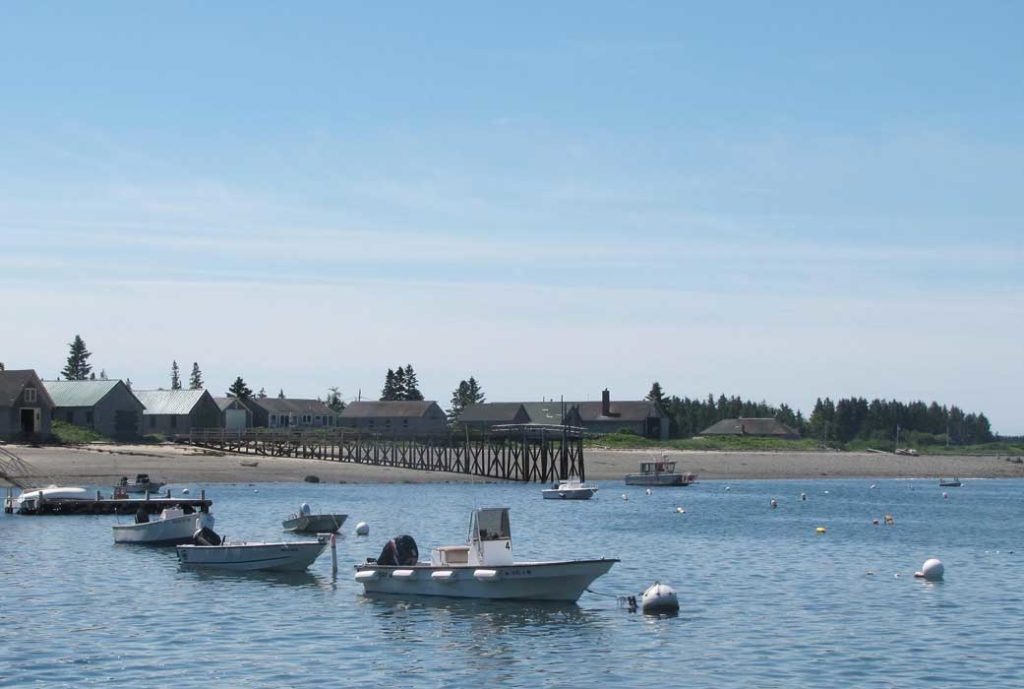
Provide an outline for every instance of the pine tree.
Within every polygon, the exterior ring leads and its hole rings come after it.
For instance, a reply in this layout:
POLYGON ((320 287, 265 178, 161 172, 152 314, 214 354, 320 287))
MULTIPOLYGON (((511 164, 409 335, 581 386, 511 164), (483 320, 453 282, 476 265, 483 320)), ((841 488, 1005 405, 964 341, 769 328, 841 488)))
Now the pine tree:
POLYGON ((345 408, 345 403, 343 402, 339 388, 337 386, 329 388, 329 393, 327 397, 326 406, 336 413, 341 413, 345 408))
POLYGON ((179 390, 182 388, 179 369, 177 362, 173 359, 171 370, 171 390, 179 390))
POLYGON ((645 399, 653 403, 657 409, 663 413, 667 412, 665 397, 659 382, 655 381, 645 399))
POLYGON ((404 370, 404 393, 403 400, 422 401, 424 398, 418 387, 418 380, 411 364, 407 364, 404 370))
POLYGON ((285 392, 284 394, 283 388, 279 390, 278 399, 286 399, 285 392))
POLYGON ((107 374, 105 370, 106 369, 101 369, 99 376, 100 380, 108 380, 107 374))
POLYGON ((267 395, 265 389, 262 386, 257 396, 259 399, 263 399, 267 398, 267 395))
POLYGON ((484 402, 485 398, 482 390, 474 377, 471 376, 468 381, 463 379, 454 391, 447 414, 449 424, 455 424, 463 411, 467 406, 484 402))
POLYGON ((250 400, 253 394, 252 390, 246 385, 243 379, 239 375, 228 390, 228 394, 235 397, 244 402, 250 400))
POLYGON ((390 367, 387 371, 384 387, 381 392, 380 401, 392 401, 396 399, 395 378, 395 373, 390 367))
POLYGON ((394 385, 393 400, 403 400, 407 399, 407 384, 405 370, 401 367, 397 367, 394 372, 394 385))
POLYGON ((189 385, 189 389, 194 390, 203 389, 203 380, 201 372, 197 362, 193 362, 189 385))
POLYGON ((91 371, 91 366, 86 362, 92 354, 86 349, 86 345, 80 336, 76 334, 73 342, 69 345, 70 350, 66 365, 60 374, 67 380, 87 380, 91 371))

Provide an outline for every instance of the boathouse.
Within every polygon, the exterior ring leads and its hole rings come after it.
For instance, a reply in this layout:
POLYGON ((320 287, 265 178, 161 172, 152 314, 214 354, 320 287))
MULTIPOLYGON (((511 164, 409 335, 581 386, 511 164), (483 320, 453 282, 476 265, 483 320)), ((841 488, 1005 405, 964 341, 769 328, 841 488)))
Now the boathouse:
POLYGON ((43 381, 54 404, 52 415, 53 419, 80 426, 90 428, 103 435, 116 438, 132 438, 141 435, 144 405, 132 391, 120 380, 69 380, 43 381))
POLYGON ((220 428, 221 410, 208 391, 204 390, 159 390, 140 390, 134 392, 145 406, 143 417, 143 433, 170 435, 186 433, 194 429, 220 428))
POLYGON ((244 430, 253 426, 253 414, 251 410, 243 401, 236 397, 232 396, 214 397, 214 400, 220 409, 221 415, 220 426, 228 430, 244 430))
POLYGON ((44 439, 50 437, 53 402, 43 383, 33 369, 24 370, 0 370, 0 438, 13 439, 44 439))
POLYGON ((412 436, 439 435, 448 433, 447 416, 435 401, 357 401, 348 404, 341 415, 341 424, 345 427, 372 433, 395 436, 412 436))
POLYGON ((265 397, 263 398, 250 398, 246 403, 252 411, 253 417, 252 425, 256 427, 275 428, 332 428, 338 425, 338 414, 319 399, 301 399, 265 397))
POLYGON ((522 403, 516 402, 501 402, 499 403, 478 403, 465 406, 459 415, 456 421, 460 428, 486 433, 495 425, 520 424, 530 423, 530 417, 522 403))

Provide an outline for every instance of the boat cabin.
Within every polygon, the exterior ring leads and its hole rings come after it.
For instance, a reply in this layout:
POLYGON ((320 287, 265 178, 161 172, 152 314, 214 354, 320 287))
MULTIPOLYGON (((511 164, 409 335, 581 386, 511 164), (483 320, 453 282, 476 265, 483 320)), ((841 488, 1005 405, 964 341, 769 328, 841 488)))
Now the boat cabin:
POLYGON ((466 545, 436 547, 432 551, 431 560, 432 566, 496 566, 513 564, 509 508, 480 508, 472 512, 466 545))
POLYGON ((656 475, 666 473, 675 473, 675 461, 663 461, 640 462, 640 473, 647 475, 656 475))

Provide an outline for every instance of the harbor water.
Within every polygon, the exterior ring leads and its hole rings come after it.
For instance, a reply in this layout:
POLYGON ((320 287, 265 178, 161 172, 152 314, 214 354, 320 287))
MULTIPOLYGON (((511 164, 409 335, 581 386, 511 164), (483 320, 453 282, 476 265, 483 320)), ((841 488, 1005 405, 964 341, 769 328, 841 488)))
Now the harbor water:
POLYGON ((414 687, 817 687, 1024 687, 1024 648, 1018 636, 1024 609, 1021 526, 1024 521, 1024 480, 967 480, 961 488, 941 488, 935 480, 852 480, 699 482, 689 487, 651 489, 600 481, 597 497, 588 501, 541 500, 540 485, 481 484, 365 485, 292 484, 170 485, 176 496, 185 486, 212 499, 217 531, 231 540, 286 540, 300 538, 281 532, 281 521, 307 502, 317 511, 349 514, 337 543, 339 571, 333 578, 329 551, 303 574, 231 574, 181 570, 173 549, 113 545, 110 526, 130 516, 0 517, 0 687, 83 687, 119 684, 150 687, 310 687, 370 685, 414 687), (386 540, 401 533, 414 536, 425 559, 431 546, 464 542, 473 507, 510 506, 516 559, 621 558, 575 605, 365 597, 352 576, 352 565, 378 554, 386 540), (678 616, 651 617, 624 608, 618 598, 638 594, 656 580, 676 588, 681 606, 678 616), (944 561, 945 580, 929 583, 912 575, 932 556, 944 561), (359 521, 370 524, 369 536, 353 535, 359 521))

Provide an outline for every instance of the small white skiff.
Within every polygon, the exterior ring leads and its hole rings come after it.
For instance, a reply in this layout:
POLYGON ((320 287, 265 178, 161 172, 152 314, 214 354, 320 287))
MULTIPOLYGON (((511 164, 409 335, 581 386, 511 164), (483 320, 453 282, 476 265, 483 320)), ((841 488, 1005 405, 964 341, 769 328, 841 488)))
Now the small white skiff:
POLYGON ((89 500, 93 497, 85 488, 77 487, 60 487, 53 484, 44 488, 34 489, 24 491, 15 499, 15 510, 20 511, 24 510, 30 511, 35 509, 40 501, 50 500, 89 500))
POLYGON ((205 545, 177 545, 177 557, 181 566, 196 568, 214 568, 223 570, 242 571, 302 571, 308 568, 330 544, 329 537, 320 537, 316 540, 287 542, 235 543, 223 543, 216 537, 217 544, 205 545))
POLYGON ((597 486, 582 483, 578 478, 571 478, 560 482, 555 486, 542 490, 543 499, 574 500, 583 500, 590 499, 598 490, 597 486))
POLYGON ((401 536, 389 542, 379 558, 356 566, 355 579, 364 586, 365 593, 512 600, 575 602, 595 579, 604 574, 619 560, 606 558, 598 559, 542 561, 513 561, 508 508, 480 508, 472 512, 467 544, 433 548, 430 562, 419 562, 416 543, 410 536, 401 536))
POLYGON ((214 517, 207 512, 196 512, 190 508, 188 513, 180 507, 169 507, 162 510, 156 519, 151 519, 141 510, 133 524, 116 524, 112 526, 114 543, 157 545, 174 545, 192 543, 194 533, 204 528, 213 529, 214 517))

